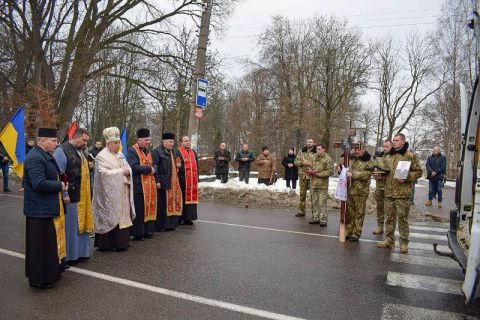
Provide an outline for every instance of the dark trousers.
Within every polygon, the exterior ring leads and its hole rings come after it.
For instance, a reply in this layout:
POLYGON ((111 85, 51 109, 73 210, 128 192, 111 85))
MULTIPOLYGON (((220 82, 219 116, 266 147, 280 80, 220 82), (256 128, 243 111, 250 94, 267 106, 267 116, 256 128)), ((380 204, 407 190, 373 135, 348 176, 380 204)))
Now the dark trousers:
POLYGON ((437 198, 438 202, 442 202, 443 199, 442 194, 443 196, 442 187, 443 183, 443 179, 430 179, 429 182, 429 192, 428 196, 429 200, 432 200, 436 194, 437 196, 437 198))
POLYGON ((2 172, 3 176, 3 190, 7 190, 9 187, 8 188, 9 176, 8 178, 9 170, 9 166, 8 162, 6 163, 2 162, 1 165, 2 172))
POLYGON ((245 181, 246 184, 250 183, 249 182, 250 170, 239 170, 239 181, 245 181))
POLYGON ((297 181, 298 180, 293 180, 287 179, 286 181, 286 185, 289 189, 291 187, 292 189, 296 189, 297 181))
POLYGON ((258 178, 258 184, 263 184, 267 185, 267 186, 272 184, 270 179, 268 179, 258 178))
POLYGON ((229 178, 228 175, 228 173, 216 173, 216 178, 217 180, 221 180, 222 183, 227 183, 229 178))

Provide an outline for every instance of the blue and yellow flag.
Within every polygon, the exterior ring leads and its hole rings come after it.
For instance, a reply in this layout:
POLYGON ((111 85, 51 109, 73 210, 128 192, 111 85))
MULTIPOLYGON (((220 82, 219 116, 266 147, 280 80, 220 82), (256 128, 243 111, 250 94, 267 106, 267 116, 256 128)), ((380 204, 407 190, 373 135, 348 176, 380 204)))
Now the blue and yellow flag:
POLYGON ((121 144, 120 148, 120 152, 122 152, 125 156, 126 158, 128 150, 127 141, 126 128, 124 128, 121 133, 120 138, 121 144))
POLYGON ((25 142, 24 115, 24 108, 25 107, 21 106, 10 120, 6 126, 0 134, 0 141, 3 145, 8 155, 11 159, 13 163, 13 170, 19 177, 23 177, 23 165, 26 157, 25 142))

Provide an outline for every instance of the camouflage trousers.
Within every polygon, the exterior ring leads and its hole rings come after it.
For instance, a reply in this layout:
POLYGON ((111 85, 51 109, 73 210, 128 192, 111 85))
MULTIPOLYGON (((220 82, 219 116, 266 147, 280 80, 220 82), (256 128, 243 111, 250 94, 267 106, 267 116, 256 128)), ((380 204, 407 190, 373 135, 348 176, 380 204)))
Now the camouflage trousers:
POLYGON ((383 189, 377 189, 375 192, 376 208, 377 220, 377 224, 378 226, 384 228, 385 216, 384 204, 385 200, 385 190, 383 189))
POLYGON ((386 224, 386 239, 394 244, 395 238, 395 232, 397 220, 398 218, 399 238, 400 244, 408 244, 409 240, 409 230, 408 217, 411 204, 411 198, 394 198, 386 197, 385 200, 386 224))
POLYGON ((346 214, 347 220, 345 228, 346 230, 346 234, 357 238, 360 238, 362 231, 365 214, 366 204, 367 199, 369 195, 353 195, 348 197, 347 204, 347 210, 346 214))
POLYGON ((300 175, 299 179, 300 191, 300 202, 298 208, 298 212, 304 214, 305 214, 306 200, 307 191, 309 190, 310 180, 306 178, 306 175, 300 175))
POLYGON ((318 220, 321 222, 327 223, 328 221, 327 203, 328 197, 328 189, 322 189, 312 188, 310 190, 311 196, 311 200, 313 216, 313 220, 318 220))

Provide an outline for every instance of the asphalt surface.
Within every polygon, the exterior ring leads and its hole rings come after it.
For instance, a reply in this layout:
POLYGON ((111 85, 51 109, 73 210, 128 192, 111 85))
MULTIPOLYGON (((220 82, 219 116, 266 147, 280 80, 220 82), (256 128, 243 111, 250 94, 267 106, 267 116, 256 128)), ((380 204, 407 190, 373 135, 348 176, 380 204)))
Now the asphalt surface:
MULTIPOLYGON (((444 245, 446 241, 426 239, 432 234, 442 236, 443 232, 429 231, 414 231, 428 236, 411 240, 418 246, 427 243, 426 250, 411 249, 408 257, 419 258, 420 263, 394 261, 396 254, 376 248, 376 241, 383 237, 370 234, 375 224, 373 217, 367 217, 362 238, 366 239, 358 243, 340 243, 335 237, 338 233, 338 217, 331 214, 327 228, 307 224, 308 218, 297 218, 290 212, 244 209, 203 204, 199 206, 199 221, 192 226, 183 226, 173 232, 156 234, 154 238, 143 242, 132 242, 128 252, 106 253, 93 251, 91 260, 77 264, 77 271, 67 271, 54 289, 43 291, 30 288, 24 275, 24 260, 6 251, 0 252, 0 319, 242 319, 267 318, 288 319, 288 316, 307 319, 444 319, 474 319, 480 316, 480 299, 467 308, 461 295, 420 288, 415 289, 391 283, 391 275, 400 274, 431 277, 456 284, 462 280, 461 269, 450 261, 436 258, 429 246, 434 241, 444 245), (88 275, 79 273, 85 270, 96 272, 88 275)), ((24 223, 21 194, 0 195, 0 249, 24 253, 24 223)), ((418 227, 446 228, 445 224, 419 222, 418 227)))

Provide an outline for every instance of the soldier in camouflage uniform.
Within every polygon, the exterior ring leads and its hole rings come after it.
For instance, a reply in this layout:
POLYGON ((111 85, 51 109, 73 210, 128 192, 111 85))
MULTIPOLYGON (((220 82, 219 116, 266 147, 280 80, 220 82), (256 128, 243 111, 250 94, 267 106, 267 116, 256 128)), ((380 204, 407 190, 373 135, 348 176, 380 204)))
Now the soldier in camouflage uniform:
POLYGON ((298 168, 299 177, 300 193, 300 201, 298 209, 298 213, 294 216, 301 217, 305 216, 306 196, 309 189, 309 177, 306 173, 306 171, 311 169, 312 159, 316 152, 316 148, 313 139, 306 139, 306 146, 302 150, 297 156, 293 164, 298 168))
POLYGON ((311 169, 306 171, 309 177, 310 183, 310 189, 313 218, 308 224, 320 224, 320 226, 327 226, 328 218, 327 205, 328 193, 329 177, 334 175, 334 163, 332 159, 326 151, 326 147, 323 143, 316 146, 316 153, 312 158, 312 162, 311 169))
POLYGON ((384 157, 389 153, 392 148, 392 142, 389 140, 385 140, 383 144, 383 152, 376 155, 375 162, 375 169, 373 175, 376 181, 376 187, 375 194, 377 217, 377 226, 372 233, 377 235, 379 234, 383 234, 384 230, 385 214, 384 208, 384 204, 385 184, 386 172, 382 170, 384 157))
POLYGON ((394 247, 395 243, 395 230, 398 217, 400 248, 400 253, 404 254, 408 253, 409 232, 408 217, 411 204, 411 196, 414 181, 422 176, 423 172, 419 162, 413 152, 408 151, 409 145, 406 141, 405 135, 399 133, 393 137, 393 148, 388 156, 386 156, 384 161, 388 173, 385 182, 385 196, 386 228, 386 239, 376 244, 380 248, 386 248, 390 249, 394 247), (407 178, 404 180, 394 178, 395 172, 399 161, 410 161, 410 167, 407 178))
POLYGON ((346 229, 346 237, 350 242, 354 242, 358 241, 361 235, 365 214, 366 203, 369 193, 370 180, 374 165, 370 155, 363 146, 360 148, 355 150, 348 169, 347 176, 351 181, 351 184, 348 189, 347 211, 346 214, 347 218, 346 229))

